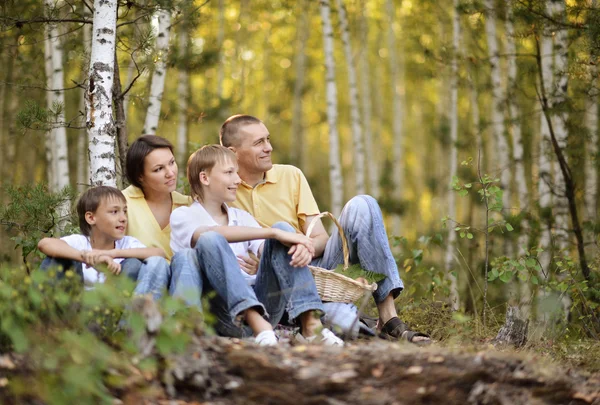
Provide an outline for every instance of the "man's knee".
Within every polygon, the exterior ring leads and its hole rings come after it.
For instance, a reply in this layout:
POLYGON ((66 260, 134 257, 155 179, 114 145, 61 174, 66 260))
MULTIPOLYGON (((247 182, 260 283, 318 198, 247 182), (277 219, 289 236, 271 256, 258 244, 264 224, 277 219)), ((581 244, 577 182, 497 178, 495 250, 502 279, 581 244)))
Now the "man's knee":
POLYGON ((369 212, 374 209, 379 207, 377 200, 369 195, 358 195, 351 198, 348 202, 346 206, 348 209, 352 209, 361 212, 369 212))
POLYGON ((273 224, 272 228, 274 228, 282 230, 287 232, 291 232, 295 233, 296 232, 294 228, 288 223, 283 221, 280 221, 273 224))

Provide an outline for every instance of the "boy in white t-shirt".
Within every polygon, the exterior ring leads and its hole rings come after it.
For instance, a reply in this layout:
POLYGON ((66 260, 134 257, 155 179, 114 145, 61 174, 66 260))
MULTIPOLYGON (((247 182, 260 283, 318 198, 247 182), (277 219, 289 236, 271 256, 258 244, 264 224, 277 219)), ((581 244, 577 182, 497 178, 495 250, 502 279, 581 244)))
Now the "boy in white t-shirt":
POLYGON ((106 275, 95 267, 105 267, 114 274, 124 273, 133 280, 138 282, 134 294, 151 293, 155 298, 159 298, 166 287, 170 278, 170 267, 165 258, 165 252, 160 248, 148 248, 135 238, 125 235, 127 224, 127 209, 126 200, 121 191, 113 187, 98 186, 89 189, 80 197, 77 206, 81 234, 75 234, 59 238, 44 238, 38 244, 39 250, 48 256, 41 265, 41 269, 46 270, 52 267, 61 267, 65 270, 73 268, 81 278, 85 289, 91 289, 95 283, 104 283, 106 275))
POLYGON ((237 161, 234 153, 221 145, 207 145, 196 151, 188 160, 187 173, 194 202, 190 207, 179 207, 171 213, 171 247, 175 255, 171 264, 173 275, 170 290, 171 295, 186 297, 189 302, 199 305, 201 293, 214 289, 216 295, 211 302, 211 310, 218 319, 216 330, 222 335, 233 337, 255 336, 255 341, 261 345, 273 345, 278 343, 272 328, 278 323, 286 308, 291 319, 299 319, 301 332, 295 339, 303 343, 317 341, 327 345, 343 346, 343 342, 322 325, 317 313, 323 313, 323 306, 317 292, 314 280, 307 266, 311 260, 315 250, 309 237, 295 232, 289 224, 279 223, 272 228, 262 228, 248 212, 226 206, 236 198, 236 190, 241 181, 237 173, 237 161), (239 259, 250 252, 260 258, 258 272, 239 259))

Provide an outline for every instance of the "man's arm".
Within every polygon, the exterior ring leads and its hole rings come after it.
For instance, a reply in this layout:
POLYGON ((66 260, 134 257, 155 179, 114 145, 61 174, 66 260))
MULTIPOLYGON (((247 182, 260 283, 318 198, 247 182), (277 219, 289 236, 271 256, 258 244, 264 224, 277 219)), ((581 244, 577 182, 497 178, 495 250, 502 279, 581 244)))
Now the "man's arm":
POLYGON ((313 220, 316 221, 311 233, 310 237, 312 241, 315 250, 314 257, 319 257, 323 255, 326 245, 329 239, 329 235, 325 229, 320 218, 316 218, 318 215, 314 215, 310 216, 307 216, 302 229, 303 233, 306 234, 310 225, 313 220))

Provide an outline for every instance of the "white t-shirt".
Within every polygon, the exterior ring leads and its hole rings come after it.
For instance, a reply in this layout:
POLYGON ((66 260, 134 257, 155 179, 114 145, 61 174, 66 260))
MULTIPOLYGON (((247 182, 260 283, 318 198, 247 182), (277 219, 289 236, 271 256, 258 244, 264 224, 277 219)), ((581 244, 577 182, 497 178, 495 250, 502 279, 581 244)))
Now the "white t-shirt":
MULTIPOLYGON (((104 283, 106 278, 105 274, 96 270, 95 268, 91 267, 84 263, 82 263, 83 276, 84 280, 84 285, 86 289, 90 289, 94 283, 104 283)), ((65 241, 68 245, 77 250, 92 250, 92 248, 89 237, 78 234, 75 234, 63 237, 60 239, 65 241)), ((139 240, 130 236, 126 236, 115 242, 115 249, 145 248, 146 246, 142 244, 139 240)), ((113 261, 117 263, 123 262, 124 258, 114 258, 113 261)))
MULTIPOLYGON (((192 237, 197 228, 204 226, 219 226, 201 204, 194 202, 190 207, 181 207, 173 210, 170 217, 171 233, 171 240, 170 245, 174 254, 186 248, 190 248, 192 237)), ((225 204, 223 204, 227 211, 228 215, 228 226, 241 226, 262 228, 257 222, 248 212, 238 209, 229 207, 225 204)), ((259 239, 257 240, 229 243, 229 245, 235 255, 248 256, 249 251, 258 256, 258 251, 265 239, 259 239)), ((240 268, 241 272, 250 286, 255 283, 256 275, 249 275, 240 268)))

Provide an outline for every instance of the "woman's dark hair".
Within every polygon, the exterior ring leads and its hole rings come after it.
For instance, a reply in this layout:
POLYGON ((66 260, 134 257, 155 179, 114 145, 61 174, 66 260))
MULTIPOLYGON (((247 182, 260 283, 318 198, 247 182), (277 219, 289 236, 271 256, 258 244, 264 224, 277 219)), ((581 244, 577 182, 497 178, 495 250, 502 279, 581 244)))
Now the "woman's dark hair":
POLYGON ((140 180, 144 171, 144 161, 146 156, 156 149, 167 148, 173 153, 173 146, 167 139, 153 135, 143 135, 133 142, 127 153, 126 160, 126 175, 129 183, 141 189, 142 187, 140 180))

